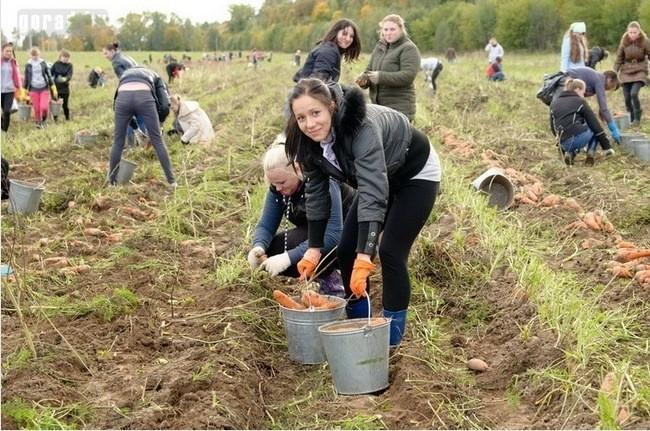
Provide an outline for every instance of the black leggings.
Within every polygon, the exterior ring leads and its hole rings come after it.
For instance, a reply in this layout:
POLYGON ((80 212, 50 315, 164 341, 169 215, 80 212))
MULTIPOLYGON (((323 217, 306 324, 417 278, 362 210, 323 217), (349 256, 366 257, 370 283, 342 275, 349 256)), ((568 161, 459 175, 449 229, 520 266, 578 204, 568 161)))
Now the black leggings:
MULTIPOLYGON (((379 254, 381 262, 383 285, 383 308, 390 311, 399 311, 407 309, 410 299, 411 288, 407 266, 410 250, 417 236, 426 222, 432 210, 439 188, 439 182, 420 180, 408 180, 396 189, 391 188, 386 216, 384 221, 383 232, 379 248, 379 254)), ((353 202, 345 220, 341 239, 338 249, 338 258, 347 298, 351 295, 350 282, 354 261, 356 257, 357 236, 358 232, 357 211, 358 195, 353 202)))
POLYGON ((10 124, 11 108, 13 103, 14 97, 14 92, 10 92, 6 93, 1 93, 1 106, 2 110, 1 125, 1 130, 7 133, 10 124))
MULTIPOLYGON (((298 226, 287 231, 287 235, 286 240, 287 250, 291 250, 308 239, 308 229, 306 225, 304 226, 298 226)), ((284 231, 280 231, 273 238, 267 250, 267 256, 269 257, 277 255, 285 252, 285 235, 284 231)), ((319 277, 328 275, 337 267, 336 262, 336 253, 331 253, 328 258, 323 260, 319 267, 319 277), (321 273, 320 268, 326 268, 321 273)), ((280 275, 297 278, 301 275, 297 272, 297 265, 292 265, 280 275)))
POLYGON ((625 102, 626 110, 630 113, 631 117, 631 121, 640 120, 641 112, 641 105, 639 95, 640 90, 645 84, 639 80, 635 82, 625 83, 623 85, 623 93, 625 102))
POLYGON ((68 120, 70 119, 70 113, 68 103, 70 95, 69 93, 65 93, 63 94, 59 94, 59 96, 62 100, 63 102, 62 107, 65 118, 68 120))

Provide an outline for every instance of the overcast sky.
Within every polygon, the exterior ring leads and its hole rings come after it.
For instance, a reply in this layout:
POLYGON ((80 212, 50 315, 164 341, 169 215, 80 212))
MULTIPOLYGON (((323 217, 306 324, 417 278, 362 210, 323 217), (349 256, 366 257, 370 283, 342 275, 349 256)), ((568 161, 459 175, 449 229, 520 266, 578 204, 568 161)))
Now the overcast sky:
POLYGON ((189 18, 192 22, 222 22, 230 19, 229 7, 234 4, 247 4, 254 7, 257 12, 265 0, 129 0, 38 0, 20 1, 3 0, 0 4, 1 25, 2 31, 9 39, 13 39, 12 32, 17 26, 23 33, 27 33, 26 27, 30 21, 32 28, 60 26, 64 16, 70 13, 74 14, 76 10, 87 10, 91 9, 104 10, 108 14, 109 22, 113 25, 117 25, 117 20, 131 12, 156 11, 168 14, 175 13, 183 19, 189 18), (29 13, 23 13, 19 20, 19 13, 22 10, 29 13))

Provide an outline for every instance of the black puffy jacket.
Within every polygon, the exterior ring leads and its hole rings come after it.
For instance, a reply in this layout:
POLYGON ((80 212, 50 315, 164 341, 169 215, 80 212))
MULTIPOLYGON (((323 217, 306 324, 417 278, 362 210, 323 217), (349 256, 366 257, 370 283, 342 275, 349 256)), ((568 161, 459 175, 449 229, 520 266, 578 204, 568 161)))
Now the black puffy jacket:
POLYGON ((293 77, 294 82, 298 82, 300 79, 312 77, 318 78, 326 82, 331 81, 338 82, 340 76, 341 54, 335 42, 327 41, 319 44, 311 50, 307 58, 303 67, 293 77))
MULTIPOLYGON (((169 97, 166 85, 163 79, 155 72, 141 66, 135 66, 125 71, 120 78, 119 85, 129 82, 139 82, 146 83, 150 88, 156 103, 159 119, 161 123, 166 119, 170 112, 169 103, 169 97)), ((114 101, 118 93, 116 89, 114 101)))

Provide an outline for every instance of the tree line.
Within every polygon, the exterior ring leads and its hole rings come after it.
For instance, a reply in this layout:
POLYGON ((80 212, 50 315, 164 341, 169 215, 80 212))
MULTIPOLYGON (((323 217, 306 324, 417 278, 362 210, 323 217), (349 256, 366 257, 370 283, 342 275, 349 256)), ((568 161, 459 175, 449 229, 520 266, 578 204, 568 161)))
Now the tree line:
POLYGON ((650 28, 650 0, 476 0, 472 1, 418 0, 266 0, 257 13, 253 7, 241 4, 230 6, 231 20, 222 23, 216 22, 193 23, 174 14, 168 15, 158 12, 130 13, 118 19, 114 26, 100 17, 79 14, 70 18, 66 35, 49 35, 44 32, 34 33, 20 41, 24 49, 31 43, 49 49, 66 48, 75 51, 94 51, 117 39, 125 50, 182 51, 217 51, 258 49, 291 52, 297 49, 309 50, 335 20, 344 17, 353 19, 358 25, 364 51, 370 51, 377 40, 378 21, 388 13, 398 13, 405 19, 410 36, 422 51, 444 52, 450 46, 461 52, 481 49, 492 35, 507 49, 538 50, 559 49, 560 40, 570 23, 576 21, 586 21, 589 44, 615 48, 629 21, 638 20, 642 26, 650 28))

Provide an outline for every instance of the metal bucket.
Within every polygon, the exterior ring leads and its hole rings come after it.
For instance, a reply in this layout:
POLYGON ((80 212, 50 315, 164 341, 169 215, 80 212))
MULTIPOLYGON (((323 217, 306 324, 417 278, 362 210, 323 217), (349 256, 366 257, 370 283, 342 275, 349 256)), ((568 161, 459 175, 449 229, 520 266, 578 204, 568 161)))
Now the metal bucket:
POLYGON ((650 140, 644 138, 642 139, 636 139, 632 140, 632 143, 635 155, 639 158, 644 161, 650 161, 650 140))
POLYGON ((621 147, 626 151, 630 153, 634 153, 634 147, 631 143, 632 140, 639 139, 643 139, 644 137, 645 136, 639 133, 621 133, 621 147))
POLYGON ((371 393, 379 391, 388 387, 389 363, 390 319, 381 317, 369 319, 365 318, 353 319, 325 324, 319 328, 319 332, 337 393, 347 395, 371 393))
MULTIPOLYGON (((324 362, 326 359, 321 340, 319 336, 319 327, 327 323, 334 322, 344 317, 345 305, 346 303, 344 299, 333 296, 326 296, 328 300, 341 303, 336 308, 327 310, 300 310, 290 309, 280 306, 283 321, 288 344, 289 357, 295 361, 304 364, 318 364, 324 362)), ((301 298, 295 297, 293 298, 299 302, 301 298)))
POLYGON ((116 182, 123 185, 128 184, 132 177, 134 172, 137 165, 135 162, 132 162, 125 159, 121 159, 116 177, 116 182))
POLYGON ((52 116, 54 117, 58 117, 62 112, 62 106, 63 102, 61 101, 57 101, 51 100, 49 104, 49 108, 52 116))
POLYGON ((40 203, 42 193, 44 189, 43 185, 44 181, 37 184, 25 181, 10 179, 9 202, 9 207, 10 212, 15 213, 28 215, 37 211, 40 203))
POLYGON ((94 133, 95 134, 80 134, 79 132, 75 134, 75 143, 82 146, 96 144, 98 140, 98 134, 94 133))
POLYGON ((631 123, 631 118, 629 113, 623 113, 625 114, 620 114, 613 117, 614 120, 618 127, 621 132, 629 128, 631 123))
POLYGON ((514 186, 502 169, 496 168, 491 168, 485 172, 472 182, 472 185, 481 192, 489 196, 488 204, 501 210, 507 209, 514 203, 514 186))
POLYGON ((18 104, 18 116, 21 120, 26 121, 30 120, 31 110, 31 105, 23 104, 18 104))

